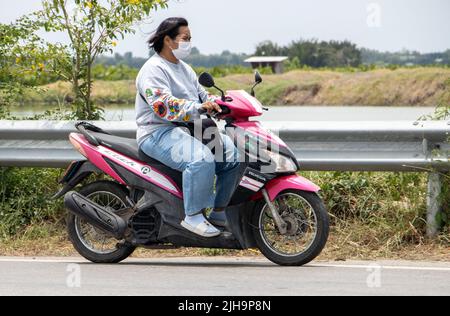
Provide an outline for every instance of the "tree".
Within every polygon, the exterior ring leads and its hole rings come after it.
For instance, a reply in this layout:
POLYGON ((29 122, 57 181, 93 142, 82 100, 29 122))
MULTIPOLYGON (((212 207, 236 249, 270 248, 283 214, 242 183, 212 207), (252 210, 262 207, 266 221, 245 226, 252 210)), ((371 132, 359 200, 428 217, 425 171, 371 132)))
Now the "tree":
POLYGON ((343 67, 350 66, 355 67, 361 65, 361 53, 354 43, 346 41, 328 41, 330 42, 323 41, 321 42, 314 40, 304 40, 294 41, 287 46, 278 46, 277 44, 270 41, 263 42, 258 45, 256 49, 255 55, 260 56, 267 56, 271 55, 275 56, 284 55, 288 56, 292 60, 296 62, 287 68, 295 67, 295 63, 301 62, 304 65, 312 67, 343 67))
POLYGON ((70 45, 56 44, 48 44, 49 48, 60 52, 52 62, 52 69, 57 75, 71 83, 73 88, 74 100, 72 104, 73 119, 97 120, 101 118, 103 110, 92 103, 91 98, 93 80, 92 68, 97 57, 106 52, 111 52, 116 45, 119 38, 123 39, 126 34, 136 32, 133 28, 136 22, 141 21, 149 16, 152 10, 167 7, 167 0, 42 0, 43 9, 32 14, 33 22, 48 32, 61 32, 66 34, 69 39, 70 45))
POLYGON ((257 45, 255 55, 258 56, 279 56, 283 54, 283 48, 279 46, 271 41, 266 41, 257 45))
POLYGON ((5 118, 9 116, 9 107, 14 104, 20 102, 20 98, 28 88, 32 88, 42 82, 49 80, 49 75, 46 71, 46 64, 48 60, 52 59, 54 55, 58 53, 44 43, 35 33, 40 27, 26 16, 11 24, 0 24, 0 118, 5 118))

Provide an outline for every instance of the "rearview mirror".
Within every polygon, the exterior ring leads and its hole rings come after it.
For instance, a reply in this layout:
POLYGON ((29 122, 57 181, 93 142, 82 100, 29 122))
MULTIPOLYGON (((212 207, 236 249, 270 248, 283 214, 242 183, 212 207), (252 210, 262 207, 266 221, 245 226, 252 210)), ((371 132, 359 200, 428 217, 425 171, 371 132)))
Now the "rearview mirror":
POLYGON ((226 102, 225 92, 216 86, 214 79, 210 73, 204 72, 199 77, 199 83, 203 86, 207 88, 215 88, 221 92, 222 98, 221 96, 222 101, 226 102))
POLYGON ((215 82, 213 77, 209 73, 205 72, 199 76, 199 83, 203 86, 207 88, 211 88, 215 86, 215 82))
POLYGON ((259 72, 259 71, 256 70, 255 73, 255 83, 252 88, 251 90, 251 94, 254 98, 256 96, 255 91, 256 90, 254 90, 256 86, 257 86, 263 82, 263 80, 259 72))
POLYGON ((259 84, 263 82, 263 80, 259 72, 257 71, 255 71, 255 83, 259 84))

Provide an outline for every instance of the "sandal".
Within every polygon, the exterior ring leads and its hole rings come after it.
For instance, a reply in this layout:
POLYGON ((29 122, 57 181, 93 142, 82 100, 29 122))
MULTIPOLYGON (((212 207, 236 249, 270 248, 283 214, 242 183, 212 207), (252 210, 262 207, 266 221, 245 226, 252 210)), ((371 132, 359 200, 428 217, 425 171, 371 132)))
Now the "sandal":
POLYGON ((193 233, 194 233, 203 237, 205 237, 209 238, 219 236, 222 232, 219 230, 206 220, 205 220, 199 224, 195 227, 183 220, 181 223, 181 226, 193 233))

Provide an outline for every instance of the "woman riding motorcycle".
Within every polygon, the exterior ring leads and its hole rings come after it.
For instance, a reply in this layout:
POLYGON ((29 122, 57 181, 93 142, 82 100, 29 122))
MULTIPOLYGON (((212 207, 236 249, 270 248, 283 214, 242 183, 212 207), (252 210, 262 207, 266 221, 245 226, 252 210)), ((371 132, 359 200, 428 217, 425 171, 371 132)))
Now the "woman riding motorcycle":
POLYGON ((137 141, 141 150, 149 156, 183 173, 183 185, 184 205, 186 216, 181 225, 190 231, 204 237, 214 237, 220 235, 220 230, 213 226, 210 221, 218 225, 222 224, 226 221, 223 211, 228 204, 239 180, 238 151, 233 142, 228 136, 222 134, 223 156, 217 159, 206 145, 192 136, 176 123, 193 121, 200 118, 200 111, 221 112, 221 108, 213 101, 217 98, 210 96, 199 83, 196 74, 192 68, 181 60, 189 56, 192 48, 191 37, 188 21, 183 18, 170 18, 163 21, 149 41, 149 45, 155 52, 138 73, 136 84, 138 92, 136 102, 137 141), (206 209, 214 209, 207 220, 204 215, 206 209))

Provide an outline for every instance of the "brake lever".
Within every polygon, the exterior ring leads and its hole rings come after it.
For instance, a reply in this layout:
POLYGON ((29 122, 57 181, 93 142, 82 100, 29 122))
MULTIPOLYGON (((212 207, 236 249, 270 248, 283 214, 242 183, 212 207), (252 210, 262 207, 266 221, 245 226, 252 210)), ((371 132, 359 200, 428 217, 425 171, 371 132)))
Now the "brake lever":
POLYGON ((211 113, 211 117, 217 120, 220 120, 219 115, 222 113, 220 112, 214 111, 211 113))
POLYGON ((207 118, 212 119, 210 118, 218 119, 220 119, 216 116, 220 113, 215 111, 210 113, 207 110, 201 109, 199 111, 200 116, 201 115, 206 115, 207 118))

